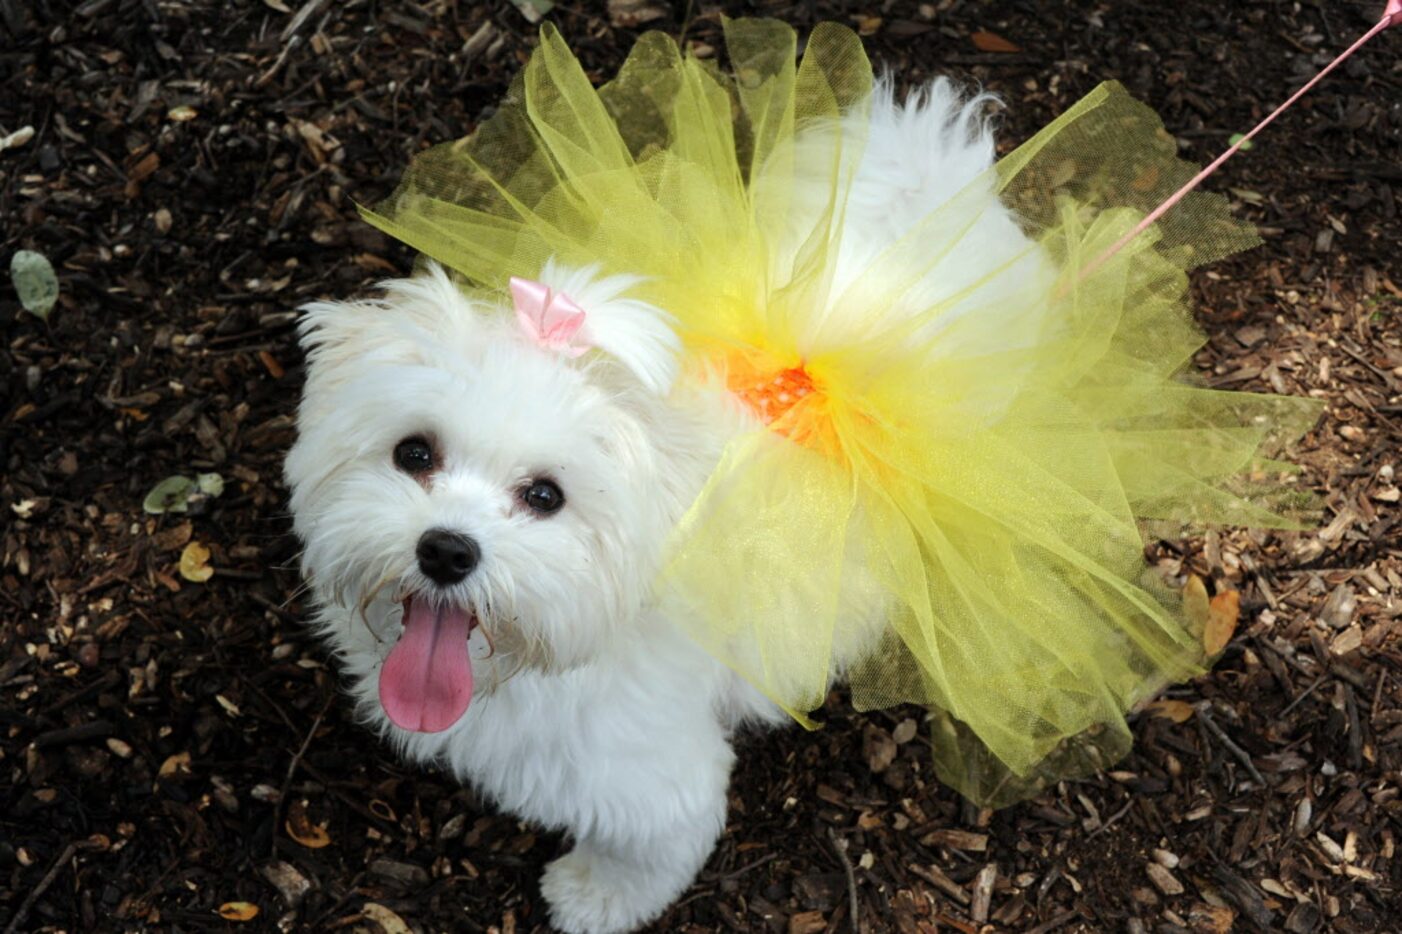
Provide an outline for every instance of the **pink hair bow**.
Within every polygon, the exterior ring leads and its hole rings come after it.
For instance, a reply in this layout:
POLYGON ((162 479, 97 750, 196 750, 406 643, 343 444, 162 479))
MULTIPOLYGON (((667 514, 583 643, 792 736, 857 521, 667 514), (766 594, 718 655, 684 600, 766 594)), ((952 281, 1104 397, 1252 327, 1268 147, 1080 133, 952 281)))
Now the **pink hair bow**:
POLYGON ((590 346, 580 335, 586 316, 585 311, 564 293, 554 291, 542 283, 513 276, 509 284, 519 324, 524 332, 541 347, 561 352, 571 357, 578 357, 589 350, 590 346))

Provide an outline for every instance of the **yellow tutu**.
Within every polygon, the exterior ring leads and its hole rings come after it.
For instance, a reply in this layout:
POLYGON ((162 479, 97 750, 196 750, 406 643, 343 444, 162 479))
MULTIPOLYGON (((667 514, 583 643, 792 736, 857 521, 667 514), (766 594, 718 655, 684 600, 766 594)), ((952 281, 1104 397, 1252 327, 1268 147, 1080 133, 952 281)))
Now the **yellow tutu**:
POLYGON ((548 259, 648 277, 636 295, 674 314, 694 374, 717 375, 769 424, 734 440, 680 527, 660 587, 693 607, 694 637, 800 719, 823 702, 834 659, 853 638, 863 610, 890 626, 882 645, 844 671, 858 708, 923 703, 936 712, 935 759, 941 778, 978 802, 999 807, 1053 780, 1110 764, 1130 746, 1125 714, 1165 685, 1203 670, 1201 639, 1182 621, 1178 598, 1146 573, 1139 522, 1154 519, 1285 527, 1288 496, 1266 497, 1261 481, 1285 470, 1261 455, 1310 427, 1318 411, 1310 401, 1200 389, 1181 373, 1203 340, 1187 309, 1187 270, 1254 244, 1221 197, 1196 194, 1090 274, 1085 267, 1193 173, 1153 114, 1112 83, 1099 88, 882 253, 869 272, 839 281, 831 273, 873 79, 857 36, 830 23, 815 30, 798 65, 794 31, 777 21, 737 20, 724 26, 732 74, 685 55, 663 34, 642 36, 617 77, 597 91, 551 27, 500 110, 469 139, 429 150, 415 160, 399 190, 367 219, 486 290, 505 292, 509 276, 535 277, 548 259), (1015 211, 1028 242, 1026 262, 1005 264, 912 311, 913 287, 965 237, 988 206, 1015 211), (827 133, 827 151, 798 144, 802 131, 841 119, 853 132, 827 133), (818 158, 832 167, 821 191, 797 180, 818 158), (778 248, 800 228, 800 248, 778 248))

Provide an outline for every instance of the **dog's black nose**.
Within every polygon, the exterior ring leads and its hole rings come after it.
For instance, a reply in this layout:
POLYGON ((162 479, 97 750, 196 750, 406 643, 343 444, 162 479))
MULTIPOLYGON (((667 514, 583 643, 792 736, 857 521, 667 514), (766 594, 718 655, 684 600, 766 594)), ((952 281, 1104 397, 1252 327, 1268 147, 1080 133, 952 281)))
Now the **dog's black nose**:
POLYGON ((419 567, 423 574, 439 585, 449 585, 461 582, 476 566, 480 558, 480 549, 476 542, 470 537, 443 529, 432 529, 423 534, 417 544, 416 553, 419 567))

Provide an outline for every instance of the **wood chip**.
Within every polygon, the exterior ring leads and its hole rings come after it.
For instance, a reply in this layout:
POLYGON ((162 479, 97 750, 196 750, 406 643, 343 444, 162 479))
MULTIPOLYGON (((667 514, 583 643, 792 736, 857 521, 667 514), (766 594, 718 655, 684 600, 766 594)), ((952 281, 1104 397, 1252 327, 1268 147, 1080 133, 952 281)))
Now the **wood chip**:
POLYGON ((1355 623, 1339 634, 1330 642, 1329 649, 1332 654, 1338 656, 1346 655, 1360 648, 1363 643, 1363 632, 1360 626, 1355 623))
POLYGON ((998 869, 997 864, 989 863, 982 868, 975 879, 970 904, 970 914, 973 921, 981 925, 987 921, 989 913, 994 885, 997 879, 998 869))
POLYGON ((790 916, 787 929, 788 934, 818 934, 826 929, 827 921, 822 911, 810 911, 800 912, 790 916))
POLYGON ((968 892, 961 886, 948 877, 938 866, 932 865, 927 867, 917 864, 908 864, 908 869, 917 876, 934 885, 961 904, 968 905, 970 900, 968 892))
POLYGON ((1153 884, 1164 896, 1174 896, 1184 893, 1184 888, 1170 870, 1156 862, 1151 862, 1146 865, 1146 873, 1153 884))
POLYGON ((867 724, 863 731, 863 755, 871 772, 876 773, 884 772, 893 762, 898 751, 897 745, 892 738, 885 730, 874 724, 867 724))
POLYGON ((1341 629, 1349 625, 1353 618, 1357 605, 1354 589, 1347 584, 1338 584, 1330 594, 1320 614, 1320 619, 1333 628, 1341 629))
POLYGON ((989 837, 985 834, 976 833, 955 829, 937 829, 926 834, 919 839, 922 844, 928 846, 938 846, 973 852, 986 852, 989 837))

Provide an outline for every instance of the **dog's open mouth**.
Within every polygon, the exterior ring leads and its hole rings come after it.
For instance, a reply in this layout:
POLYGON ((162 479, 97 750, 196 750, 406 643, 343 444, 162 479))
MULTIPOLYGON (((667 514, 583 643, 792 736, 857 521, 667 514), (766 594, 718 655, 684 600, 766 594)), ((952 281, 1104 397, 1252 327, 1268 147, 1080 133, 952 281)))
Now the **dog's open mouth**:
POLYGON ((382 666, 378 685, 381 705, 389 719, 400 728, 417 732, 438 732, 448 729, 462 717, 470 702, 474 685, 468 643, 471 630, 478 623, 475 615, 465 608, 443 605, 411 595, 404 599, 403 632, 382 666))

